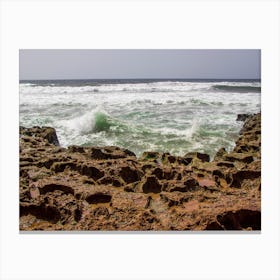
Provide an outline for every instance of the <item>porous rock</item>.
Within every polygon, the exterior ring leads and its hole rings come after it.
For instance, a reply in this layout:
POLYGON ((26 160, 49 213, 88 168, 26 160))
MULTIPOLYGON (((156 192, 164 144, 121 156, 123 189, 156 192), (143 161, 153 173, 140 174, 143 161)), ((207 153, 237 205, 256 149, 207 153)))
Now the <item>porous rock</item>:
POLYGON ((183 157, 153 151, 145 152, 138 160, 134 153, 126 149, 114 146, 94 147, 71 146, 67 148, 60 147, 54 128, 45 127, 20 128, 20 230, 46 230, 50 231, 61 230, 101 230, 106 231, 123 230, 127 231, 158 230, 261 230, 261 114, 255 114, 251 116, 238 116, 244 123, 233 150, 228 152, 222 147, 211 162, 208 154, 196 152, 188 153, 183 157))

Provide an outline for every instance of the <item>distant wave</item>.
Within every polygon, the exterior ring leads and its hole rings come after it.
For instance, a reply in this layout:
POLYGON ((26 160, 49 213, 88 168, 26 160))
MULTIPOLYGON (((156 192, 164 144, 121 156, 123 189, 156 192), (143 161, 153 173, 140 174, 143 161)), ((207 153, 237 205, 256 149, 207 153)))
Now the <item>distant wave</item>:
POLYGON ((67 84, 66 80, 64 83, 42 82, 34 83, 30 82, 26 83, 20 83, 20 93, 35 94, 78 94, 82 93, 91 94, 116 93, 166 93, 179 92, 177 93, 196 92, 211 92, 215 91, 230 92, 260 92, 261 90, 260 84, 255 82, 227 84, 230 82, 217 83, 219 82, 200 83, 172 81, 140 83, 106 83, 102 84, 98 83, 80 82, 69 81, 67 84))
POLYGON ((261 92, 261 87, 255 86, 244 86, 226 85, 214 85, 213 84, 212 89, 219 91, 230 92, 261 92))

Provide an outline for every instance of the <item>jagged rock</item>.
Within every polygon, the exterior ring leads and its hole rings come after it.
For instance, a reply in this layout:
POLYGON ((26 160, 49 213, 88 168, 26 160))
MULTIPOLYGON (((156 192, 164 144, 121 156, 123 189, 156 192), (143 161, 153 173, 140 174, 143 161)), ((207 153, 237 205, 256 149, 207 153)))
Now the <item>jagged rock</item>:
POLYGON ((249 114, 238 114, 237 117, 236 121, 244 121, 250 116, 252 115, 249 114))
POLYGON ((44 127, 44 131, 42 132, 42 136, 45 140, 46 138, 50 144, 53 144, 57 146, 59 145, 59 143, 56 133, 55 129, 50 127, 44 127))
MULTIPOLYGON (((68 162, 54 162, 51 167, 51 170, 55 172, 63 172, 66 168, 74 170, 76 170, 77 166, 76 163, 75 163, 71 161, 66 161, 68 162)), ((48 166, 46 165, 45 165, 46 167, 48 166)))
POLYGON ((71 153, 84 153, 85 151, 83 147, 79 146, 71 145, 73 146, 69 146, 68 149, 68 151, 71 153))
POLYGON ((172 169, 171 169, 167 167, 167 168, 156 167, 152 172, 151 174, 156 176, 159 180, 169 180, 174 179, 175 175, 176 175, 176 171, 172 171, 172 169))
POLYGON ((86 147, 72 146, 67 149, 57 146, 52 129, 36 127, 32 128, 20 128, 20 230, 232 230, 260 230, 261 192, 261 114, 256 114, 246 119, 233 151, 227 152, 223 147, 218 151, 213 161, 209 162, 209 156, 201 153, 189 153, 184 157, 175 156, 168 153, 146 152, 138 160, 131 151, 114 146, 98 147, 86 147))
POLYGON ((112 146, 108 146, 104 147, 92 147, 90 148, 91 152, 91 158, 94 159, 98 160, 111 159, 119 159, 129 157, 136 157, 134 153, 126 149, 122 149, 118 147, 112 146))
POLYGON ((142 169, 142 170, 144 173, 148 170, 152 169, 154 166, 153 164, 144 164, 141 169, 142 169))
POLYGON ((230 161, 230 162, 239 161, 245 163, 250 163, 254 160, 253 156, 249 153, 232 153, 224 155, 225 160, 230 161))
POLYGON ((203 162, 208 162, 210 161, 210 157, 209 155, 197 152, 190 152, 184 155, 184 159, 188 162, 193 162, 191 161, 195 158, 197 158, 203 162))
MULTIPOLYGON (((50 127, 45 127, 39 128, 41 127, 35 127, 28 129, 29 128, 20 127, 20 134, 23 135, 39 137, 48 141, 48 143, 58 146, 59 144, 58 137, 57 139, 56 131, 54 128, 50 127)), ((35 142, 32 143, 35 144, 35 142)))
POLYGON ((216 154, 214 158, 214 161, 218 161, 222 159, 223 157, 227 152, 225 149, 226 148, 220 148, 216 154))
POLYGON ((178 157, 173 156, 168 153, 163 153, 161 159, 162 157, 162 160, 163 162, 172 164, 176 162, 177 158, 178 157))
POLYGON ((144 152, 141 157, 141 159, 140 157, 141 161, 152 161, 156 162, 160 157, 160 153, 158 152, 144 152))
POLYGON ((231 177, 230 187, 239 188, 241 187, 242 183, 242 181, 248 179, 253 180, 261 177, 261 171, 247 170, 240 170, 228 175, 232 176, 231 177))
POLYGON ((141 179, 141 175, 140 171, 130 167, 131 166, 126 166, 122 167, 119 174, 120 176, 127 184, 135 182, 140 180, 141 179))
POLYGON ((160 183, 158 181, 156 177, 157 176, 151 175, 153 176, 148 176, 145 180, 142 186, 142 191, 145 193, 160 193, 162 189, 162 187, 160 183))

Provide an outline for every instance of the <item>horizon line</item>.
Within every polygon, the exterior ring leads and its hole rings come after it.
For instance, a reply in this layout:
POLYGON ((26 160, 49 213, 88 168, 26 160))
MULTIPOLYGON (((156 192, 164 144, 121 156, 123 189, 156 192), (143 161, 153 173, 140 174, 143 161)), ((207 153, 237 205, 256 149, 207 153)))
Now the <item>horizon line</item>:
POLYGON ((35 79, 29 78, 31 79, 19 79, 19 81, 46 81, 50 80, 54 81, 69 80, 261 80, 261 78, 56 78, 58 79, 51 78, 35 79))

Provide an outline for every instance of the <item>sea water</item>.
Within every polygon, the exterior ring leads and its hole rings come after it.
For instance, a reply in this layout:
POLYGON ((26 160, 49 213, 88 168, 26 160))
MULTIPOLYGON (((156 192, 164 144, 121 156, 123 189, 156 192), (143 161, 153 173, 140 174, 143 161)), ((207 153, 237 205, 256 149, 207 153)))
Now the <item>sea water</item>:
POLYGON ((20 81, 19 89, 20 93, 20 125, 25 127, 40 126, 50 126, 56 129, 60 145, 66 147, 70 145, 95 146, 113 145, 127 148, 139 156, 145 151, 169 152, 175 155, 183 155, 188 152, 193 151, 205 152, 213 156, 219 148, 224 147, 229 151, 234 147, 234 143, 242 126, 242 122, 236 122, 237 114, 244 113, 248 114, 260 112, 261 106, 261 85, 259 80, 45 80, 43 81, 20 81))

